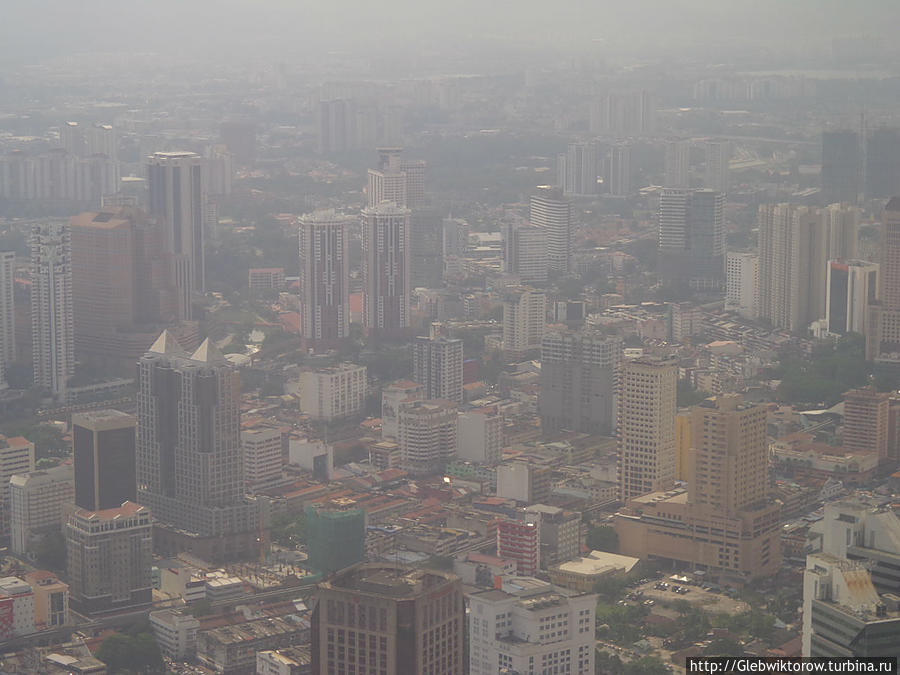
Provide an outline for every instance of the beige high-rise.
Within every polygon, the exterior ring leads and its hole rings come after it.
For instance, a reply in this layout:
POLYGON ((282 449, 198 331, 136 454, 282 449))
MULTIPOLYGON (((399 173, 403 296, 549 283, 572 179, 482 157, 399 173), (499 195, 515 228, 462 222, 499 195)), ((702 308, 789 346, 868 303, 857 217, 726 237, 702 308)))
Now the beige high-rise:
POLYGON ((675 429, 677 364, 674 360, 645 357, 623 363, 619 397, 619 472, 620 496, 623 501, 652 492, 667 489, 673 485, 675 477, 676 443, 675 429))

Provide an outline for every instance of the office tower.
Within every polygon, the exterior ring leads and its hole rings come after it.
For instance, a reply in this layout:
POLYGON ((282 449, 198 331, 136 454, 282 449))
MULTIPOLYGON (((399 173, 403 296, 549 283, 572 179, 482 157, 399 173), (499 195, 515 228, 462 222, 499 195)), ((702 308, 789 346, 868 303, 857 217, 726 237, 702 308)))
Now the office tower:
POLYGON ((365 558, 366 514, 364 510, 339 500, 321 504, 310 504, 306 506, 304 531, 309 552, 308 564, 315 570, 327 575, 359 563, 365 558))
POLYGON ((503 303, 502 330, 504 352, 513 358, 522 357, 528 352, 540 349, 546 321, 546 293, 525 287, 512 287, 503 290, 501 295, 503 303))
POLYGON ((577 557, 581 554, 581 516, 579 512, 565 510, 559 507, 542 504, 534 504, 526 507, 522 517, 526 519, 540 517, 540 540, 541 550, 540 557, 542 569, 546 569, 577 557))
POLYGON ((665 281, 680 281, 689 283, 695 289, 720 289, 725 283, 725 238, 723 216, 725 199, 722 193, 709 190, 686 190, 664 189, 660 196, 658 211, 658 228, 659 274, 665 281))
POLYGON ((665 150, 663 187, 685 189, 690 187, 690 172, 691 140, 675 140, 666 142, 665 150))
POLYGON ((593 133, 620 137, 645 135, 654 132, 656 125, 656 99, 650 92, 642 91, 612 91, 592 103, 590 109, 589 130, 593 133))
POLYGON ((77 508, 69 516, 65 531, 67 558, 67 576, 70 584, 71 608, 82 614, 91 615, 124 610, 136 610, 149 606, 152 601, 151 569, 153 549, 151 515, 148 509, 133 502, 126 502, 117 508, 98 511, 89 511, 77 508))
POLYGON ((234 170, 234 157, 225 145, 214 145, 209 148, 206 158, 207 176, 207 190, 209 196, 226 196, 232 193, 234 170))
POLYGON ((866 163, 865 174, 865 182, 866 198, 871 199, 888 199, 900 193, 900 130, 891 128, 880 128, 871 132, 867 138, 865 158, 866 163))
POLYGON ((356 106, 354 101, 345 99, 332 99, 319 102, 318 119, 318 154, 335 154, 345 152, 356 147, 355 130, 356 106))
POLYGON ((136 419, 131 415, 115 410, 102 410, 72 414, 73 453, 75 470, 75 505, 88 511, 95 511, 119 507, 124 501, 135 501, 135 435, 136 419))
POLYGON ((552 331, 543 335, 541 358, 541 388, 538 401, 538 411, 541 417, 541 428, 545 435, 567 430, 584 433, 613 435, 616 424, 616 403, 618 384, 618 373, 622 349, 622 338, 591 332, 552 331))
POLYGON ((546 256, 548 261, 548 270, 560 273, 567 273, 571 271, 572 262, 573 238, 574 224, 571 203, 563 199, 561 192, 548 186, 540 186, 530 200, 530 223, 535 226, 543 228, 546 232, 547 240, 546 256))
POLYGON ((875 453, 882 463, 888 460, 889 420, 890 394, 886 392, 879 392, 872 386, 850 390, 844 393, 843 448, 850 453, 875 453))
POLYGON ((457 445, 457 408, 454 402, 443 400, 422 400, 400 404, 398 419, 398 439, 401 451, 401 467, 414 475, 432 475, 442 471, 448 459, 455 453, 457 445))
POLYGON ((164 235, 164 248, 172 257, 173 282, 178 292, 178 310, 180 319, 192 319, 194 314, 192 305, 194 296, 205 292, 205 235, 207 216, 207 196, 204 160, 194 152, 157 152, 149 158, 148 169, 149 213, 162 224, 164 235))
POLYGON ((382 390, 382 437, 386 439, 396 439, 399 435, 399 410, 402 403, 410 401, 426 399, 425 388, 423 384, 407 380, 402 380, 390 384, 382 390))
POLYGON ((378 148, 379 159, 378 168, 368 170, 367 202, 369 208, 375 207, 385 201, 392 202, 403 208, 418 209, 425 205, 425 162, 418 160, 410 160, 401 157, 402 148, 378 148))
POLYGON ((632 175, 631 146, 624 142, 618 142, 611 147, 607 159, 607 188, 610 196, 627 197, 632 193, 632 175))
POLYGON ((878 300, 878 264, 858 260, 830 260, 828 267, 826 286, 827 290, 825 319, 828 332, 839 335, 852 332, 865 335, 868 329, 868 316, 869 306, 878 300))
POLYGON ((518 276, 519 280, 525 283, 546 284, 548 274, 548 232, 545 228, 535 225, 511 223, 505 226, 503 231, 505 271, 518 276))
POLYGON ((349 363, 340 363, 332 366, 303 371, 300 375, 300 410, 312 419, 330 422, 334 420, 361 414, 367 391, 367 367, 349 363))
POLYGON ((798 332, 804 332, 811 323, 825 315, 827 262, 830 258, 829 246, 831 237, 828 220, 821 210, 784 204, 759 206, 759 316, 776 327, 798 332))
POLYGON ((503 418, 497 410, 496 405, 474 409, 459 413, 458 421, 456 454, 458 458, 482 464, 495 464, 500 461, 502 444, 503 418))
POLYGON ((512 560, 516 562, 518 576, 532 576, 540 572, 541 566, 541 537, 540 533, 541 525, 541 519, 539 514, 526 514, 521 518, 501 518, 496 521, 496 542, 497 556, 506 560, 512 560))
POLYGON ((32 287, 31 296, 32 341, 34 380, 36 386, 49 390, 56 400, 64 401, 68 380, 74 373, 74 347, 72 282, 70 258, 70 231, 67 225, 54 223, 34 226, 31 235, 32 287))
POLYGON ((861 181, 863 166, 862 150, 859 133, 849 130, 822 132, 822 152, 821 189, 826 203, 856 203, 864 188, 861 181))
POLYGON ((245 486, 251 491, 276 482, 282 477, 282 434, 280 429, 271 427, 260 427, 241 431, 241 441, 243 460, 245 486))
POLYGON ((600 148, 595 141, 568 144, 567 153, 558 155, 557 170, 557 185, 565 195, 580 196, 596 196, 599 192, 599 179, 601 175, 600 156, 600 148))
POLYGON ((709 190, 714 190, 724 194, 730 190, 730 171, 729 164, 732 152, 731 144, 727 141, 707 141, 705 145, 705 166, 704 187, 709 190))
POLYGON ((428 673, 432 675, 457 675, 464 670, 464 633, 465 607, 459 578, 449 573, 388 563, 370 563, 355 566, 318 585, 313 613, 311 644, 313 675, 322 675, 335 672, 370 672, 376 669, 380 675, 405 675, 413 673, 428 673), (339 641, 343 635, 355 635, 354 647, 339 641))
POLYGON ((877 301, 870 306, 869 319, 869 329, 866 334, 867 340, 866 359, 890 363, 900 360, 900 197, 893 197, 886 205, 882 218, 882 229, 880 243, 879 288, 877 301))
POLYGON ((189 356, 168 332, 164 332, 138 363, 136 472, 138 502, 154 510, 155 522, 154 544, 162 556, 190 550, 203 559, 213 561, 233 559, 252 554, 257 549, 258 521, 256 506, 243 498, 243 468, 240 444, 240 374, 207 339, 189 356))
POLYGON ((753 319, 757 317, 759 309, 758 295, 759 289, 759 257, 756 253, 738 252, 727 252, 726 257, 726 294, 725 309, 738 312, 744 318, 753 319))
POLYGON ((410 222, 410 283, 412 288, 436 288, 442 285, 443 270, 442 251, 443 219, 441 215, 436 209, 424 208, 412 212, 410 222))
POLYGON ((73 503, 75 494, 74 473, 72 464, 62 464, 48 469, 15 474, 9 479, 10 546, 12 551, 18 555, 24 556, 32 552, 43 536, 50 532, 59 533, 64 522, 64 506, 73 503))
POLYGON ((828 240, 827 246, 830 259, 852 260, 858 257, 858 250, 859 228, 861 213, 859 208, 841 203, 834 203, 826 207, 823 211, 828 240))
POLYGON ((620 544, 619 551, 625 555, 673 560, 682 565, 699 566, 716 573, 724 580, 749 580, 775 574, 781 566, 780 505, 769 497, 767 425, 766 406, 742 402, 740 395, 730 394, 707 400, 691 409, 690 431, 691 455, 688 465, 688 490, 660 491, 631 499, 616 517, 615 525, 620 544), (710 532, 720 532, 712 538, 710 532))
POLYGON ((441 399, 461 403, 463 399, 463 342, 459 339, 453 339, 438 335, 433 337, 418 336, 413 343, 413 380, 424 385, 425 399, 441 399))
POLYGON ((6 368, 16 360, 14 291, 15 278, 16 256, 14 252, 0 251, 0 388, 6 385, 6 368))
POLYGON ((895 596, 880 595, 873 584, 872 575, 862 563, 839 558, 823 553, 814 553, 807 556, 803 588, 803 608, 802 653, 804 657, 836 656, 895 657, 900 636, 900 614, 895 596))
POLYGON ((677 364, 674 360, 645 357, 622 363, 618 399, 619 471, 620 500, 625 501, 648 493, 667 489, 673 485, 675 469, 675 427, 677 364))
POLYGON ((569 590, 532 578, 503 579, 501 588, 468 594, 469 675, 494 675, 499 672, 520 673, 566 672, 575 673, 593 673, 595 668, 595 625, 596 595, 569 590))
POLYGON ((409 237, 410 227, 410 211, 388 202, 362 210, 362 243, 364 288, 363 299, 363 324, 369 334, 385 337, 399 337, 405 334, 409 329, 410 265, 409 237))
POLYGON ((540 466, 523 459, 518 459, 500 464, 497 468, 497 496, 507 499, 513 499, 523 504, 545 503, 550 499, 552 487, 551 478, 551 470, 549 466, 540 466))
POLYGON ((350 273, 349 266, 349 232, 350 218, 333 210, 313 212, 300 218, 299 233, 301 336, 311 348, 331 348, 349 336, 350 317, 349 300, 350 273))

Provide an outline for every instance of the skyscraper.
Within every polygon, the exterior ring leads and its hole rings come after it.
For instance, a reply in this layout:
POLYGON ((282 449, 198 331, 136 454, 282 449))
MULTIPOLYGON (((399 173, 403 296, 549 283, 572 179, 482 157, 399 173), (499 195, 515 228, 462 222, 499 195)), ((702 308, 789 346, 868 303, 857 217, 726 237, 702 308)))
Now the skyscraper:
POLYGON ((645 135, 655 131, 657 106, 655 96, 646 90, 637 91, 611 91, 591 104, 589 126, 590 132, 620 137, 645 135))
POLYGON ((240 429, 240 374, 207 339, 189 356, 166 330, 138 363, 136 474, 138 502, 152 509, 156 520, 155 546, 162 555, 189 550, 205 560, 224 560, 251 555, 257 545, 258 515, 254 504, 244 500, 240 429))
POLYGON ((707 141, 705 145, 705 154, 706 164, 705 169, 704 188, 726 194, 730 189, 730 169, 729 164, 732 153, 731 143, 727 141, 707 141))
POLYGON ((178 293, 179 319, 193 319, 193 295, 205 293, 205 239, 206 221, 208 217, 206 184, 204 173, 204 160, 194 152, 157 152, 148 159, 149 213, 163 225, 165 250, 172 255, 173 281, 178 293))
POLYGON ((865 335, 868 329, 868 308, 878 300, 878 264, 857 260, 831 260, 828 265, 827 282, 826 312, 825 317, 828 332, 838 335, 854 332, 865 335))
POLYGON ((340 672, 377 672, 381 675, 405 675, 415 673, 428 673, 432 675, 457 675, 464 670, 464 632, 465 610, 459 577, 449 573, 386 563, 369 563, 351 567, 319 585, 313 610, 311 643, 312 673, 319 675, 340 672), (354 643, 339 641, 353 634, 354 643))
POLYGON ((900 130, 889 128, 878 128, 871 132, 866 141, 866 164, 865 175, 866 197, 870 199, 888 199, 900 193, 900 130))
POLYGON ((723 216, 725 199, 722 193, 710 190, 694 190, 664 189, 660 195, 658 211, 658 231, 659 273, 663 280, 688 282, 695 289, 720 289, 725 283, 725 238, 723 216))
POLYGON ((595 141, 568 144, 567 153, 559 155, 557 165, 557 184, 565 195, 582 196, 593 196, 598 194, 599 190, 598 178, 601 174, 600 159, 600 148, 595 141))
POLYGON ((116 410, 104 410, 72 414, 73 453, 75 469, 75 504, 89 512, 119 507, 126 501, 135 501, 135 431, 136 421, 133 416, 116 410))
POLYGON ((622 349, 621 338, 590 332, 552 331, 544 334, 542 342, 541 363, 541 387, 538 403, 542 431, 546 434, 567 430, 585 433, 613 435, 616 424, 616 404, 619 366, 622 349))
POLYGON ((510 223, 503 227, 505 272, 516 274, 521 282, 542 284, 546 283, 548 274, 547 243, 548 239, 548 233, 546 229, 535 225, 510 223))
POLYGON ((675 468, 675 427, 677 364, 674 360, 644 357, 622 363, 618 401, 619 467, 620 499, 624 501, 652 492, 667 489, 674 484, 675 468))
POLYGON ((611 146, 608 154, 606 171, 608 192, 610 196, 626 197, 632 193, 632 175, 631 146, 626 142, 618 142, 611 146))
POLYGON ((759 268, 759 257, 756 253, 742 252, 728 252, 726 256, 726 309, 736 311, 744 318, 754 319, 758 316, 759 268))
POLYGON ((843 448, 850 453, 875 453, 883 464, 888 461, 890 393, 879 392, 870 386, 851 390, 844 393, 843 448))
POLYGON ((684 189, 690 187, 690 178, 689 174, 690 166, 691 140, 675 140, 666 142, 665 149, 665 158, 663 187, 684 189))
POLYGON ((299 236, 301 335, 311 348, 331 348, 349 336, 350 315, 349 302, 349 230, 350 218, 333 210, 313 212, 300 218, 299 236))
POLYGON ((443 470, 448 459, 455 453, 457 442, 457 408, 455 403, 447 400, 423 400, 402 403, 399 410, 398 436, 401 452, 401 467, 414 475, 433 475, 443 470))
POLYGON ((377 206, 386 200, 404 208, 417 209, 425 205, 425 162, 420 160, 411 160, 401 157, 402 147, 378 148, 379 160, 378 168, 369 170, 367 193, 369 208, 377 206))
POLYGON ((463 340, 437 336, 428 337, 420 336, 415 339, 413 347, 413 380, 425 386, 425 399, 443 399, 460 403, 463 399, 463 340))
POLYGON ((410 211, 387 201, 375 206, 364 209, 362 213, 362 241, 364 286, 363 305, 363 323, 370 335, 398 337, 406 333, 409 326, 410 268, 410 211))
POLYGON ((32 283, 31 306, 33 363, 35 385, 49 390, 55 398, 62 401, 65 397, 68 379, 74 374, 75 359, 74 353, 73 305, 70 254, 70 231, 68 225, 53 223, 33 226, 31 239, 32 283))
POLYGON ((523 357, 527 352, 540 349, 546 321, 546 293, 531 288, 523 287, 511 287, 504 290, 501 295, 503 303, 502 330, 504 352, 512 357, 523 357))
POLYGON ((883 223, 880 244, 879 287, 878 300, 870 307, 866 354, 867 359, 892 363, 900 361, 900 197, 893 197, 886 205, 882 219, 883 223))
POLYGON ((305 532, 309 553, 308 563, 312 568, 325 574, 329 574, 344 569, 360 562, 365 558, 366 513, 353 502, 349 504, 334 501, 322 504, 308 504, 305 509, 305 532))
POLYGON ((6 368, 16 360, 15 331, 14 291, 16 256, 14 252, 2 251, 0 255, 0 388, 6 384, 6 368))
POLYGON ((530 224, 543 228, 547 235, 547 257, 549 270, 561 273, 568 273, 572 267, 573 233, 574 225, 571 204, 563 198, 560 190, 547 186, 539 186, 530 199, 530 224))
POLYGON ((863 189, 861 182, 862 156, 859 133, 849 130, 822 132, 822 154, 821 187, 826 203, 856 203, 863 189))

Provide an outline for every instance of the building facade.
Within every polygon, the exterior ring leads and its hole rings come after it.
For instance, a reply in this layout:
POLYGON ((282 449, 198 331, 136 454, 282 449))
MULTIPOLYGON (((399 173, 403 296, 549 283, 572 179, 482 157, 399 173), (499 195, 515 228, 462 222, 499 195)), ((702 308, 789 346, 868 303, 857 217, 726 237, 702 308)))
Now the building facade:
POLYGON ((563 198, 560 190, 546 186, 540 186, 530 200, 530 224, 545 229, 547 241, 546 256, 549 270, 558 273, 569 273, 572 268, 573 237, 574 223, 571 203, 563 198))
POLYGON ((390 337, 399 337, 407 332, 410 324, 409 301, 411 291, 410 272, 410 211, 391 202, 383 202, 362 210, 362 239, 364 288, 363 301, 363 324, 369 334, 390 337))
POLYGON ((457 445, 457 408, 454 402, 443 400, 424 400, 404 403, 400 406, 398 423, 399 441, 401 452, 401 467, 415 475, 428 475, 440 472, 455 452, 457 445))
POLYGON ((73 451, 75 479, 75 502, 78 507, 91 511, 114 508, 126 501, 134 501, 136 493, 135 470, 135 439, 136 417, 116 410, 102 410, 72 414, 73 451))
POLYGON ((359 415, 362 411, 367 391, 367 367, 349 363, 341 363, 336 365, 302 372, 300 376, 300 407, 302 412, 309 415, 312 419, 327 421, 359 415))
POLYGON ((431 337, 420 336, 415 339, 413 346, 413 379, 424 386, 424 399, 442 399, 461 403, 463 399, 463 340, 436 335, 431 337))
POLYGON ((74 502, 75 492, 74 470, 72 464, 63 464, 49 469, 12 475, 9 481, 10 548, 13 552, 23 556, 33 552, 34 547, 41 537, 49 533, 60 532, 65 520, 64 507, 74 502))
POLYGON ((525 287, 507 288, 502 292, 503 306, 502 324, 504 352, 513 358, 524 356, 528 352, 540 349, 546 322, 546 293, 525 287))

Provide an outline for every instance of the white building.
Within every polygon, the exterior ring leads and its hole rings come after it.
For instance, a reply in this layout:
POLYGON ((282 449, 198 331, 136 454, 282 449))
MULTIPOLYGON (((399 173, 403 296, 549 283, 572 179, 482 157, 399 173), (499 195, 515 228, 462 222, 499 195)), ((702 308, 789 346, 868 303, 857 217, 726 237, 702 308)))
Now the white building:
POLYGON ((36 534, 53 530, 60 531, 64 521, 64 505, 73 503, 75 493, 73 464, 64 464, 47 470, 35 471, 13 475, 9 481, 9 508, 12 551, 19 555, 29 554, 32 544, 32 539, 36 534))
POLYGON ((757 254, 744 252, 728 252, 726 256, 726 310, 737 311, 743 318, 754 319, 758 314, 759 266, 759 258, 757 254))
POLYGON ((509 577, 503 579, 503 588, 469 594, 469 674, 474 675, 494 675, 499 672, 538 673, 590 673, 594 671, 596 595, 567 590, 530 577, 509 577))
POLYGON ((691 140, 674 140, 666 142, 665 149, 665 159, 663 188, 690 188, 689 172, 690 166, 691 140))
POLYGON ((16 356, 15 343, 14 284, 16 260, 16 256, 14 252, 2 251, 0 255, 0 389, 6 386, 6 368, 15 361, 16 356))
POLYGON ((393 383, 382 390, 382 437, 396 439, 399 435, 399 413, 400 405, 405 402, 425 399, 425 388, 423 384, 407 380, 401 380, 393 383))
POLYGON ((12 637, 25 635, 35 632, 35 620, 34 595, 32 587, 26 582, 16 577, 0 577, 0 604, 4 604, 5 599, 11 601, 12 611, 12 633, 4 637, 12 637))
POLYGON ((31 307, 34 380, 36 386, 49 390, 57 399, 64 400, 68 380, 74 373, 74 337, 70 234, 68 225, 57 223, 35 225, 32 230, 31 245, 32 278, 31 307))
POLYGON ((302 412, 317 420, 329 421, 358 414, 362 412, 367 390, 367 370, 365 366, 348 363, 342 363, 332 366, 302 372, 300 376, 300 408, 302 412))
POLYGON ((530 350, 540 349, 546 323, 546 296, 544 292, 522 287, 507 290, 503 295, 503 339, 504 351, 511 355, 521 355, 530 350))
POLYGON ((413 347, 413 379, 425 386, 425 399, 442 399, 460 403, 463 399, 463 342, 459 339, 453 339, 438 335, 430 337, 421 336, 416 338, 413 347))
POLYGON ((457 410, 454 402, 443 400, 424 400, 402 404, 399 413, 399 442, 401 450, 401 464, 402 468, 416 475, 425 475, 437 473, 443 469, 446 462, 456 451, 457 441, 457 410))
POLYGON ((499 462, 501 457, 503 422, 503 418, 495 406, 490 406, 459 413, 458 419, 457 442, 457 457, 478 463, 491 464, 499 462))
POLYGON ((176 660, 183 660, 196 652, 196 637, 200 622, 194 617, 176 610, 165 609, 149 613, 149 620, 158 644, 163 655, 176 660))
POLYGON ((252 489, 276 481, 281 478, 282 458, 282 435, 279 428, 261 427, 253 429, 243 430, 241 434, 241 443, 243 452, 244 474, 245 485, 252 489))
POLYGON ((546 283, 548 274, 548 260, 547 251, 548 233, 546 229, 540 226, 525 224, 511 223, 503 226, 504 271, 517 275, 520 281, 524 283, 546 283))
POLYGON ((573 237, 574 224, 571 204, 562 197, 561 191, 547 186, 540 186, 536 194, 531 197, 530 204, 530 220, 531 224, 545 229, 547 234, 547 252, 548 266, 550 270, 565 273, 570 271, 572 263, 573 237))
POLYGON ((879 299, 878 284, 879 264, 858 260, 841 261, 832 259, 829 263, 827 275, 825 318, 827 329, 829 333, 842 335, 849 332, 853 332, 865 335, 868 329, 868 306, 879 299))

